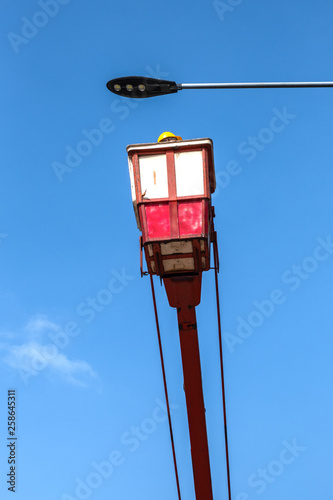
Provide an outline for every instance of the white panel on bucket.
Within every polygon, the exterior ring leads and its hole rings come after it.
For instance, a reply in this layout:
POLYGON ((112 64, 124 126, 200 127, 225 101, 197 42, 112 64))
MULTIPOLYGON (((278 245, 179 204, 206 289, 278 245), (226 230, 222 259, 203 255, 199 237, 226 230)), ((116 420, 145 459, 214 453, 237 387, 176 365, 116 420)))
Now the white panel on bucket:
POLYGON ((203 195, 204 193, 203 161, 201 151, 185 151, 183 152, 175 153, 175 168, 176 176, 177 196, 203 195))
POLYGON ((128 162, 130 179, 132 198, 133 202, 136 201, 136 195, 135 188, 134 175, 133 168, 132 157, 128 157, 128 162))
POLYGON ((166 272, 181 271, 194 271, 194 259, 192 258, 180 258, 178 259, 171 259, 163 260, 164 271, 166 272))
POLYGON ((165 153, 160 155, 153 155, 141 156, 139 157, 140 175, 142 194, 147 199, 164 198, 168 198, 168 187, 167 170, 166 157, 165 153))
POLYGON ((174 241, 166 243, 161 243, 160 248, 161 246, 161 255, 170 255, 184 253, 193 253, 193 249, 192 242, 189 240, 182 240, 180 241, 174 241))
POLYGON ((132 159, 131 157, 128 157, 129 172, 130 176, 131 189, 133 205, 136 219, 139 230, 141 230, 141 226, 139 216, 136 199, 135 184, 134 179, 134 175, 132 159))

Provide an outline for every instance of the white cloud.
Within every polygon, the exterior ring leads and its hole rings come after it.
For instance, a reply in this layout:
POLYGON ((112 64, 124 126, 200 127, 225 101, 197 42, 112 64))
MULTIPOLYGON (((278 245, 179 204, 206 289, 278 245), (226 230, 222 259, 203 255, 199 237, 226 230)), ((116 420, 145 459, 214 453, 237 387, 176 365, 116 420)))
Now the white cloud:
POLYGON ((8 340, 12 337, 8 334, 1 336, 5 342, 0 343, 0 349, 4 354, 2 361, 12 369, 18 371, 25 384, 29 383, 34 377, 41 373, 58 377, 68 383, 76 386, 85 387, 89 386, 98 379, 98 375, 86 361, 80 360, 71 360, 54 344, 45 335, 51 331, 60 331, 61 329, 57 324, 49 320, 44 316, 36 316, 27 323, 21 335, 14 334, 15 344, 9 344, 8 340), (22 343, 17 343, 17 337, 22 337, 22 343), (27 338, 26 331, 30 333, 28 340, 27 338))
POLYGON ((31 338, 40 338, 48 332, 57 332, 61 330, 61 327, 55 323, 51 321, 44 315, 37 315, 30 319, 24 329, 26 331, 29 333, 31 338))

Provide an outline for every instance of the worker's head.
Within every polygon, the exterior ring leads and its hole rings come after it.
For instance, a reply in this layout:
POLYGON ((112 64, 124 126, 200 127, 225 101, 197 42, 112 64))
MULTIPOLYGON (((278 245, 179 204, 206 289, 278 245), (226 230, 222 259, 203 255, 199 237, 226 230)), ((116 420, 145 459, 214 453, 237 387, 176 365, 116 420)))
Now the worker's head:
POLYGON ((167 132, 163 132, 158 138, 158 142, 171 142, 179 140, 183 140, 182 139, 180 136, 176 136, 176 135, 170 132, 166 131, 167 132))

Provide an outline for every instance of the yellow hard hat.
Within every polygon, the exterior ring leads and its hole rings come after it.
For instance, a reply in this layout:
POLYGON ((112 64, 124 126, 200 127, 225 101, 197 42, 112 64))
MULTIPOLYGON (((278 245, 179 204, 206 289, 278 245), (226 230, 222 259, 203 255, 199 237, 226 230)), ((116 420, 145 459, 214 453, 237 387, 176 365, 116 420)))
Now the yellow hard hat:
POLYGON ((160 142, 164 140, 169 138, 173 138, 177 140, 182 140, 182 137, 176 135, 170 132, 166 131, 167 132, 163 132, 158 138, 158 142, 160 142))

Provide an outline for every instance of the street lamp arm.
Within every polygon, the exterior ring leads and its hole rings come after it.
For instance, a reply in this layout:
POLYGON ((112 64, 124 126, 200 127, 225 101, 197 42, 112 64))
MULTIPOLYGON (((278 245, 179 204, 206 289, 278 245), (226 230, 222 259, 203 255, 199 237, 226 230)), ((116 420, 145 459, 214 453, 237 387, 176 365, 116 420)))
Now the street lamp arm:
POLYGON ((250 82, 246 83, 191 83, 177 84, 178 89, 229 89, 252 88, 290 88, 313 87, 333 87, 333 82, 250 82))
POLYGON ((178 83, 171 81, 139 76, 130 76, 112 79, 107 84, 107 88, 112 92, 123 97, 138 98, 144 98, 169 94, 174 93, 184 89, 237 89, 260 88, 290 88, 323 87, 333 87, 333 82, 261 82, 239 83, 178 83))

